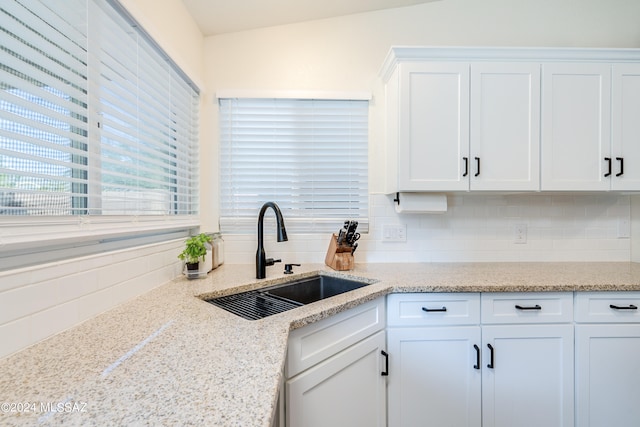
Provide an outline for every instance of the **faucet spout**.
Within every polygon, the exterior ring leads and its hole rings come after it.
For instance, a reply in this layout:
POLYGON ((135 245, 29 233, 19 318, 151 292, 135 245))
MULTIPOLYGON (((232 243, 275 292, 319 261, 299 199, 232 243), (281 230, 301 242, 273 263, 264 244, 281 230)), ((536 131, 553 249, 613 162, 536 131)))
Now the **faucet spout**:
POLYGON ((282 214, 276 203, 272 202, 265 202, 259 213, 258 220, 258 247, 256 255, 256 278, 261 279, 266 277, 266 266, 272 265, 276 262, 280 262, 280 260, 267 259, 264 247, 264 216, 267 209, 272 208, 276 216, 277 228, 277 241, 280 242, 287 241, 288 239, 282 214))

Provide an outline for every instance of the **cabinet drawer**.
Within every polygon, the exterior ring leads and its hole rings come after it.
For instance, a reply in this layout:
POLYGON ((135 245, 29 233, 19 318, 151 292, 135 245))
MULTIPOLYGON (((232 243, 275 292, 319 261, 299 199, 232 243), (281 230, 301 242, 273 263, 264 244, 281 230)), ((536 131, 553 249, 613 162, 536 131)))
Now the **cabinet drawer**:
POLYGON ((476 293, 405 293, 387 295, 388 326, 395 326, 463 325, 478 324, 480 320, 480 294, 476 293))
POLYGON ((385 329, 385 309, 384 298, 379 298, 373 301, 366 303, 304 327, 291 331, 288 342, 286 370, 285 375, 290 378, 380 330, 385 329))
POLYGON ((564 323, 573 321, 573 294, 569 292, 557 293, 483 293, 481 299, 482 323, 493 324, 522 323, 564 323))
POLYGON ((640 323, 640 292, 577 292, 575 296, 575 321, 583 323, 632 323, 636 322, 640 323))

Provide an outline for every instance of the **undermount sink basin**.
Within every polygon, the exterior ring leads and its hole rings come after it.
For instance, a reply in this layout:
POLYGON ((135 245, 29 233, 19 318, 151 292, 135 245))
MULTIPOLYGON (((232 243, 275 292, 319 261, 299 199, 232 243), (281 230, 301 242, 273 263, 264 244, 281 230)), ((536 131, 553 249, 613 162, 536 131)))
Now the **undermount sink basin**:
POLYGON ((295 279, 294 280, 263 289, 249 291, 205 300, 210 303, 246 319, 255 320, 286 311, 308 304, 370 285, 366 282, 332 276, 316 275, 310 277, 295 279))
POLYGON ((282 298, 304 304, 308 304, 363 287, 368 285, 368 283, 347 279, 330 276, 317 275, 309 278, 299 279, 291 283, 278 285, 264 290, 266 294, 282 298))

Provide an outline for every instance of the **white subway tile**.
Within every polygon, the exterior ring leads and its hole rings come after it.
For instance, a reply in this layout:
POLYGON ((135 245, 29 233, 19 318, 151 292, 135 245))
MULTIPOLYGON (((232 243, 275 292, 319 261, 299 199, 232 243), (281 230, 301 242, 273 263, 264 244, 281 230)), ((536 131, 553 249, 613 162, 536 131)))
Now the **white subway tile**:
POLYGON ((6 291, 12 289, 21 287, 26 285, 32 282, 31 277, 31 271, 20 269, 20 270, 4 272, 0 272, 0 292, 6 291))
POLYGON ((0 294, 0 324, 7 323, 19 318, 27 316, 33 313, 59 304, 58 291, 59 282, 55 279, 53 280, 6 291, 0 294))
POLYGON ((12 322, 0 325, 0 359, 13 353, 23 349, 35 342, 31 339, 30 332, 30 318, 22 318, 12 322))
POLYGON ((31 315, 31 337, 32 343, 40 341, 72 327, 79 323, 77 301, 71 301, 31 315))
POLYGON ((98 274, 96 270, 91 270, 84 272, 70 275, 59 279, 59 296, 61 302, 69 301, 83 296, 84 295, 94 292, 98 289, 98 274))
POLYGON ((84 296, 76 300, 78 305, 78 316, 79 322, 85 321, 102 313, 115 306, 113 294, 113 291, 110 287, 84 296))

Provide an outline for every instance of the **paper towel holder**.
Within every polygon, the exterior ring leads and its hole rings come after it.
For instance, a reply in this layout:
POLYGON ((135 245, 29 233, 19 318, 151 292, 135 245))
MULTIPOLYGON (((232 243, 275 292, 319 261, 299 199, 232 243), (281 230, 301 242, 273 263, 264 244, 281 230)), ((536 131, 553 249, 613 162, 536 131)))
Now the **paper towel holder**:
POLYGON ((447 210, 447 202, 446 195, 442 193, 420 192, 410 192, 404 194, 401 202, 400 192, 396 192, 394 200, 393 198, 396 213, 445 213, 447 210))

